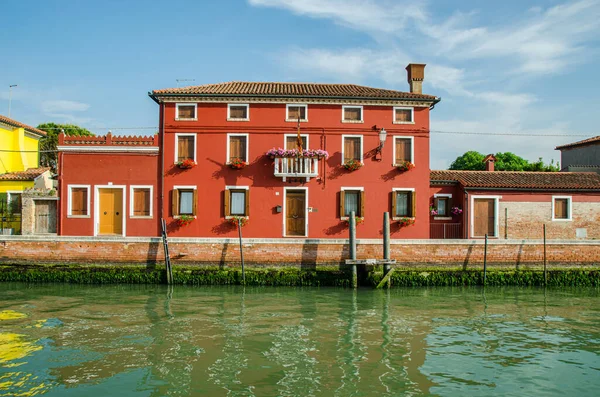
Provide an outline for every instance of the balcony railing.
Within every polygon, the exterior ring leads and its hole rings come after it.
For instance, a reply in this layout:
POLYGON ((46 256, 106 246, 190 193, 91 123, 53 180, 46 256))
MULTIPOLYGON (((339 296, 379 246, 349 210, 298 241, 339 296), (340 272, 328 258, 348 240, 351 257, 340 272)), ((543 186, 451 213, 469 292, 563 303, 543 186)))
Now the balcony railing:
POLYGON ((462 223, 430 223, 430 239, 462 239, 462 223))
POLYGON ((306 178, 307 183, 312 177, 318 177, 318 167, 319 161, 317 158, 299 157, 274 157, 274 175, 277 177, 282 177, 282 179, 285 183, 287 177, 294 178, 306 178))

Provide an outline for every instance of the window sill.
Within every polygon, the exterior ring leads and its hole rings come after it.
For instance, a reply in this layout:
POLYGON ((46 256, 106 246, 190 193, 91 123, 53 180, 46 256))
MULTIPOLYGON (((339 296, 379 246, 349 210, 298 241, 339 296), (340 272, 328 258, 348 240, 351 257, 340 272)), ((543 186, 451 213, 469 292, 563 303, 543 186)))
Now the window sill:
POLYGON ((175 121, 196 121, 199 119, 195 118, 175 118, 175 121))
POLYGON ((141 219, 139 220, 148 219, 153 219, 153 216, 138 216, 132 215, 131 214, 130 219, 141 219))
POLYGON ((249 118, 227 118, 227 121, 235 121, 233 122, 242 121, 249 121, 249 118))
POLYGON ((393 124, 405 124, 412 125, 410 124, 414 125, 415 123, 414 121, 408 122, 397 121, 393 121, 393 124))
POLYGON ((229 216, 225 216, 226 221, 227 220, 234 219, 234 217, 242 217, 246 219, 249 219, 249 216, 241 215, 227 215, 229 216))
POLYGON ((189 216, 193 216, 194 219, 197 219, 197 216, 196 215, 188 214, 181 214, 173 216, 173 219, 180 219, 180 217, 184 215, 189 216))
POLYGON ((341 120, 342 123, 352 123, 357 124, 364 123, 364 120, 341 120))
MULTIPOLYGON (((401 165, 402 164, 397 164, 396 163, 392 164, 393 167, 397 167, 401 165)), ((413 162, 409 160, 405 160, 408 161, 414 165, 415 165, 414 162, 413 162)))
POLYGON ((90 215, 67 215, 67 218, 70 219, 85 219, 90 218, 90 215))
POLYGON ((452 217, 440 216, 434 216, 433 220, 452 220, 452 217))
POLYGON ((411 219, 413 220, 417 219, 415 217, 407 216, 396 216, 391 218, 393 219, 391 220, 395 221, 405 218, 411 219))
MULTIPOLYGON (((284 121, 289 122, 293 122, 297 123, 298 121, 298 119, 287 119, 284 121)), ((300 119, 300 121, 301 123, 308 122, 308 119, 300 119)))
POLYGON ((562 219, 558 218, 560 219, 552 219, 553 223, 554 221, 559 222, 570 222, 573 220, 571 219, 562 219))
MULTIPOLYGON (((350 217, 348 216, 342 216, 344 217, 340 217, 341 221, 349 221, 350 217)), ((364 217, 356 215, 354 216, 357 218, 364 218, 364 217)))

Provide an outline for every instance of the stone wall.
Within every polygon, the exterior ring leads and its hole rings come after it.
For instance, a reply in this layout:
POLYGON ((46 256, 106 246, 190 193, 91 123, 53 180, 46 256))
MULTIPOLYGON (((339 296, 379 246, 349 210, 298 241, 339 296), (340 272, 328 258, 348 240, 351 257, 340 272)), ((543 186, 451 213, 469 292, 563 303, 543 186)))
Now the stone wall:
MULTIPOLYGON (((32 236, 1 236, 0 241, 0 263, 92 263, 96 264, 113 263, 155 263, 164 261, 162 241, 158 238, 82 238, 56 237, 51 239, 32 236)), ((349 256, 347 240, 286 239, 245 239, 243 246, 245 262, 251 266, 294 266, 309 267, 317 265, 341 265, 349 256)), ((483 240, 393 240, 391 244, 391 256, 399 265, 410 267, 480 268, 483 264, 484 244, 483 240)), ((240 259, 238 239, 173 239, 168 242, 173 264, 223 265, 239 265, 240 259)), ((487 258, 489 267, 540 268, 543 264, 543 243, 539 240, 489 240, 487 258)), ((600 241, 576 241, 552 240, 547 242, 547 263, 550 268, 563 267, 600 266, 600 241)), ((357 259, 382 258, 382 242, 377 240, 358 240, 357 259)))

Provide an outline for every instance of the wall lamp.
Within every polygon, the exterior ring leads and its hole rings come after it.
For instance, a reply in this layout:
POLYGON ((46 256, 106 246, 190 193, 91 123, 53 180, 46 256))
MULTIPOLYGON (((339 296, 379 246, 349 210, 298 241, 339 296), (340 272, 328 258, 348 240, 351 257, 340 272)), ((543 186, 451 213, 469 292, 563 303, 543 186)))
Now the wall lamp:
POLYGON ((376 149, 375 159, 378 161, 382 161, 382 150, 385 144, 385 143, 387 136, 387 131, 383 128, 382 127, 378 134, 379 138, 379 145, 376 149))

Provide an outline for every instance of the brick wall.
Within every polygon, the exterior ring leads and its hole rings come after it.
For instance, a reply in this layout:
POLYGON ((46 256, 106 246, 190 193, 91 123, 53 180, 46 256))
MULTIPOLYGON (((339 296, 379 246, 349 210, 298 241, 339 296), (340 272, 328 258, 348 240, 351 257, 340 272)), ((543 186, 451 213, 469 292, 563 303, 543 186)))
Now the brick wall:
MULTIPOLYGON (((152 263, 164 261, 162 240, 155 238, 102 239, 61 237, 50 239, 20 236, 3 236, 0 240, 0 263, 92 263, 96 264, 113 263, 152 263)), ((294 266, 338 265, 348 258, 349 252, 346 240, 322 240, 246 239, 243 246, 245 262, 251 266, 267 266, 290 265, 294 266)), ((391 256, 401 265, 413 267, 444 267, 481 268, 483 261, 485 243, 481 240, 393 240, 391 244, 391 256)), ((173 264, 238 265, 240 260, 238 240, 234 239, 171 239, 169 245, 173 264)), ((543 244, 538 240, 491 240, 488 245, 487 259, 490 266, 506 266, 520 268, 542 267, 543 261, 543 244)), ((549 267, 600 266, 600 241, 572 241, 554 240, 547 243, 547 259, 549 267)), ((360 240, 357 249, 357 259, 382 258, 382 246, 379 240, 360 240)))

